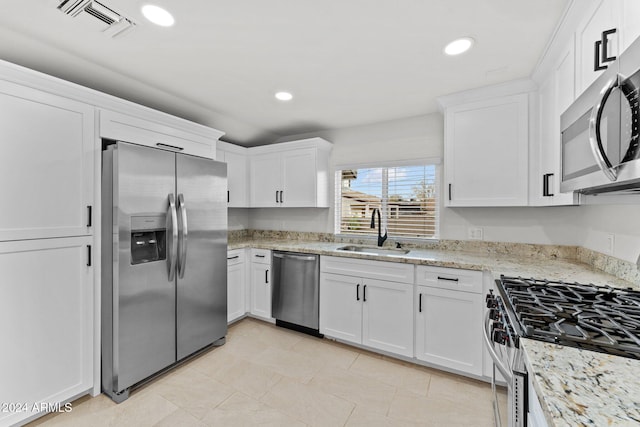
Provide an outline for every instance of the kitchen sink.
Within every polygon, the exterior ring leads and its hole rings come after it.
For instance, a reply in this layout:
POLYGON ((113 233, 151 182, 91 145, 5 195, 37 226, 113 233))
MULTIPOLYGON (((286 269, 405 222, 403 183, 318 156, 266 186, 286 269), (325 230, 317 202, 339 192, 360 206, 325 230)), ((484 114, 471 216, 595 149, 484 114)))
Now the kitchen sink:
POLYGON ((375 246, 353 245, 348 245, 341 247, 337 248, 337 250, 358 253, 380 255, 387 256, 397 255, 395 256, 406 254, 410 252, 410 250, 398 248, 384 248, 375 246))

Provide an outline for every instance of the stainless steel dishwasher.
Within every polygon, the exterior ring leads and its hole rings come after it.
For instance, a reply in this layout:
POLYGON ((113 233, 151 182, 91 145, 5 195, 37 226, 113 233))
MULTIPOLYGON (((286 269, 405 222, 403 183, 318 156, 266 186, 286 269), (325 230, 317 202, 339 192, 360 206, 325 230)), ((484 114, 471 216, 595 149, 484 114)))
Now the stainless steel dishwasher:
POLYGON ((272 315, 276 320, 276 325, 319 336, 319 255, 289 252, 272 251, 272 315))

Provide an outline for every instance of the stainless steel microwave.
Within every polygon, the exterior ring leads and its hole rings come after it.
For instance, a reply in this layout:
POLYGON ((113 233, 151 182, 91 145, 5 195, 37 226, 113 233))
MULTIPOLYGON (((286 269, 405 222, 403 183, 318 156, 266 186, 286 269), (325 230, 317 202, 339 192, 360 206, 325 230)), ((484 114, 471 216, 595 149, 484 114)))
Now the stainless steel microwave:
POLYGON ((615 61, 609 64, 607 69, 561 116, 561 183, 560 188, 562 192, 577 191, 584 194, 592 194, 615 191, 640 192, 640 156, 638 122, 640 118, 638 101, 638 90, 640 86, 640 39, 638 39, 615 61))

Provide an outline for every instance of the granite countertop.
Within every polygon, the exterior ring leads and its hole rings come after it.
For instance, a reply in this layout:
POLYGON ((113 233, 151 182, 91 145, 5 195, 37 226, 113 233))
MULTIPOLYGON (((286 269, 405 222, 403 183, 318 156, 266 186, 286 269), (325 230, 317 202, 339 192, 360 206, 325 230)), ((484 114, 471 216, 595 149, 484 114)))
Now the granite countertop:
POLYGON ((577 261, 555 258, 550 259, 539 256, 523 256, 486 253, 407 248, 411 252, 403 255, 377 255, 336 250, 340 247, 347 245, 346 243, 250 239, 244 239, 229 242, 228 249, 234 249, 248 247, 265 249, 289 251, 314 254, 414 264, 474 270, 482 270, 491 271, 496 279, 501 275, 540 278, 572 282, 591 283, 621 288, 627 288, 635 285, 577 261))
MULTIPOLYGON (((640 423, 640 361, 526 339, 522 339, 527 367, 549 426, 565 426, 636 425, 640 423)), ((502 275, 541 278, 571 282, 591 283, 621 288, 638 287, 631 283, 577 261, 545 256, 541 254, 511 255, 453 250, 410 249, 409 254, 388 256, 338 251, 345 243, 289 240, 243 239, 229 242, 229 250, 246 247, 297 252, 444 267, 489 271, 496 277, 502 275)))

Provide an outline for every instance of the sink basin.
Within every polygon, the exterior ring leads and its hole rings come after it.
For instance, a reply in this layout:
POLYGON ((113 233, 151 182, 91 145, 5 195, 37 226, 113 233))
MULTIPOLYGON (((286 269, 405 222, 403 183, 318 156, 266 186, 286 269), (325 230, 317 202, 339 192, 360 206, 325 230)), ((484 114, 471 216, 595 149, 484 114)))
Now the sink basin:
POLYGON ((336 250, 345 251, 358 253, 379 255, 388 256, 397 255, 395 256, 406 254, 411 251, 406 249, 387 248, 383 248, 375 246, 351 245, 340 247, 336 250))

